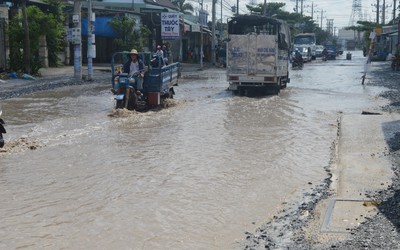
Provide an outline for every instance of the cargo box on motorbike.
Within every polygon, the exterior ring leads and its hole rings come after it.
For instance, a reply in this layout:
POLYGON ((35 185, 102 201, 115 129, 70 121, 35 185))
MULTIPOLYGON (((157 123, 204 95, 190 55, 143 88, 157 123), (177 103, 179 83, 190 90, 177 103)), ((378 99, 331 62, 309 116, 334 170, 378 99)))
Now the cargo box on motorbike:
POLYGON ((143 102, 151 106, 154 102, 149 103, 148 95, 155 95, 165 98, 172 97, 174 93, 173 86, 177 85, 180 72, 180 63, 178 62, 163 66, 162 60, 155 64, 153 53, 149 52, 142 52, 138 53, 140 60, 142 60, 144 64, 144 76, 142 80, 139 75, 129 76, 127 72, 123 72, 123 64, 128 60, 130 52, 126 51, 113 53, 111 65, 112 69, 112 89, 113 93, 118 95, 114 98, 117 102, 116 108, 121 108, 125 107, 129 109, 135 109, 143 102))
POLYGON ((171 87, 177 85, 178 81, 179 69, 179 63, 177 62, 158 68, 153 67, 145 74, 143 88, 143 92, 160 92, 161 95, 167 94, 171 87))

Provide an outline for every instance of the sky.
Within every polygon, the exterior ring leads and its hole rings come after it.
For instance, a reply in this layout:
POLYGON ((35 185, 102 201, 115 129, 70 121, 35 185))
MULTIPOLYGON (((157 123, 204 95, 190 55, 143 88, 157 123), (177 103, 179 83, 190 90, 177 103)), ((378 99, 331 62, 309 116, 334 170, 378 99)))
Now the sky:
MULTIPOLYGON (((311 6, 314 6, 314 11, 313 18, 320 27, 321 23, 321 11, 323 16, 322 24, 322 28, 326 30, 327 24, 327 19, 333 19, 333 27, 340 29, 349 25, 351 19, 353 0, 303 0, 303 11, 304 15, 311 16, 311 6)), ((376 5, 378 0, 358 0, 355 2, 361 2, 361 14, 364 20, 374 22, 376 19, 376 5)), ((238 1, 236 0, 222 0, 222 17, 225 23, 227 18, 232 16, 231 6, 236 5, 238 1)), ((255 4, 264 3, 264 0, 239 0, 239 13, 242 14, 248 13, 246 6, 246 4, 255 3, 255 4)), ((267 4, 270 2, 282 2, 286 4, 284 8, 285 11, 292 12, 296 5, 296 0, 280 0, 272 1, 266 0, 267 4)), ((393 6, 394 0, 385 0, 386 10, 386 21, 392 20, 393 6)), ((204 0, 203 6, 210 14, 208 21, 211 21, 212 4, 212 0, 204 0)), ((217 19, 221 19, 221 0, 217 0, 216 11, 217 19)), ((200 8, 198 2, 201 1, 191 0, 190 2, 194 7, 198 9, 200 8)), ((298 0, 299 10, 300 11, 301 1, 298 0)), ((383 0, 379 0, 382 9, 383 0)), ((356 15, 356 22, 358 19, 358 15, 356 15)), ((380 14, 380 19, 382 18, 380 14)))

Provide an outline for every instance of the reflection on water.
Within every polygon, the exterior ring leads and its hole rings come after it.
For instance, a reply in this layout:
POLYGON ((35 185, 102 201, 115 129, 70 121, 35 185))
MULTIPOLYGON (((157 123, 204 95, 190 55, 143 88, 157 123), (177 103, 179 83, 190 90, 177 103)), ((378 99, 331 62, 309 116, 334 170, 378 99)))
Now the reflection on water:
POLYGON ((52 249, 56 248, 85 249, 229 249, 249 231, 269 219, 283 207, 282 202, 299 200, 302 193, 313 187, 306 183, 318 184, 326 175, 324 168, 328 166, 330 158, 330 146, 336 135, 335 123, 339 112, 359 112, 364 108, 372 107, 371 96, 379 89, 363 88, 356 80, 357 67, 339 65, 328 68, 318 61, 306 65, 302 71, 291 72, 291 84, 280 95, 258 98, 237 97, 226 91, 227 86, 221 69, 214 72, 221 78, 181 83, 176 89, 176 98, 170 108, 143 113, 127 111, 113 112, 113 98, 104 87, 96 90, 83 86, 75 86, 73 90, 59 90, 2 102, 9 124, 9 140, 16 141, 26 138, 28 145, 35 143, 39 146, 33 149, 17 145, 14 149, 0 154, 0 195, 3 199, 0 208, 0 248, 52 249), (334 78, 326 78, 327 72, 338 72, 334 78))

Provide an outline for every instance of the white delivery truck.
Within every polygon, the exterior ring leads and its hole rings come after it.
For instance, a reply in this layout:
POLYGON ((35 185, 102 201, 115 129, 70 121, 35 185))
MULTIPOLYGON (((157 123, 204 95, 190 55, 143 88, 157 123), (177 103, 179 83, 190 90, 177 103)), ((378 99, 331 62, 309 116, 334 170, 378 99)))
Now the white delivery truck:
POLYGON ((294 50, 298 50, 302 55, 303 60, 306 62, 317 59, 316 58, 316 47, 317 49, 316 41, 316 37, 315 33, 301 33, 296 35, 295 34, 293 41, 294 50))
POLYGON ((278 94, 280 90, 286 87, 289 80, 289 54, 291 37, 289 27, 284 21, 269 17, 258 15, 239 15, 232 18, 228 23, 227 64, 227 77, 229 84, 229 90, 232 90, 235 94, 244 95, 248 95, 254 93, 267 93, 278 94))

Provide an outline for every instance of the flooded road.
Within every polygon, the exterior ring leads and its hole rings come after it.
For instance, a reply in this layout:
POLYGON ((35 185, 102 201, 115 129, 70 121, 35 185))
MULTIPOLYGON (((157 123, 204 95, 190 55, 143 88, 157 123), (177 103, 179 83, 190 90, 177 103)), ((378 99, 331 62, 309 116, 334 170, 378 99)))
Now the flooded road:
POLYGON ((115 112, 108 83, 70 87, 2 101, 3 117, 7 124, 7 146, 0 155, 0 249, 232 249, 245 236, 244 232, 253 230, 290 204, 301 202, 302 196, 327 178, 327 169, 332 156, 332 146, 337 134, 337 120, 341 113, 357 113, 383 105, 385 101, 375 97, 382 89, 361 84, 361 76, 365 59, 356 51, 351 61, 345 61, 345 54, 335 61, 323 62, 319 60, 306 64, 303 70, 291 71, 291 84, 277 96, 254 98, 234 96, 228 91, 223 68, 204 71, 207 80, 182 80, 176 90, 176 96, 169 108, 145 113, 129 112, 115 112))

